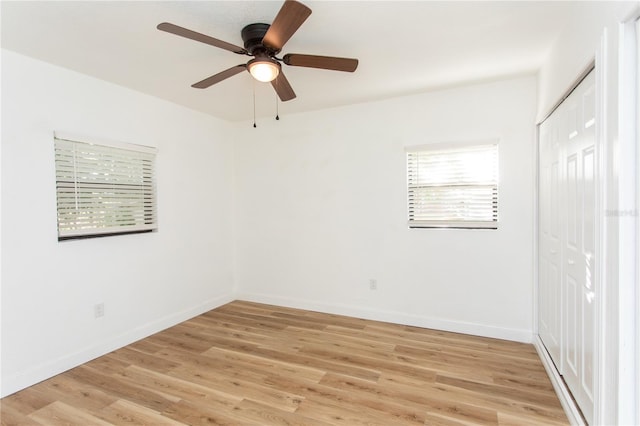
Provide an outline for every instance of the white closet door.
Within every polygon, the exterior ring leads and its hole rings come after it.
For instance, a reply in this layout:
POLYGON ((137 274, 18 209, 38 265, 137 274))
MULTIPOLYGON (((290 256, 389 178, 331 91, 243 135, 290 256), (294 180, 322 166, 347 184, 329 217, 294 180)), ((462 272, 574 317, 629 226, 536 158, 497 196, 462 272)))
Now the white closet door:
POLYGON ((562 373, 562 319, 561 312, 562 290, 561 284, 562 272, 560 235, 561 231, 560 222, 560 183, 562 179, 561 173, 559 137, 560 131, 559 120, 551 117, 540 126, 540 173, 539 196, 539 276, 538 303, 540 308, 538 316, 539 334, 558 370, 562 373))
POLYGON ((595 190, 596 162, 595 127, 595 73, 591 72, 540 127, 539 236, 539 307, 538 312, 540 337, 586 419, 591 424, 593 417, 595 330, 596 274, 595 267, 596 207, 595 190))
POLYGON ((595 140, 595 77, 593 71, 576 89, 566 101, 568 125, 563 156, 565 160, 564 199, 565 226, 563 242, 564 274, 563 272, 565 324, 564 378, 588 422, 593 418, 595 318, 595 207, 595 183, 594 179, 596 163, 595 140))

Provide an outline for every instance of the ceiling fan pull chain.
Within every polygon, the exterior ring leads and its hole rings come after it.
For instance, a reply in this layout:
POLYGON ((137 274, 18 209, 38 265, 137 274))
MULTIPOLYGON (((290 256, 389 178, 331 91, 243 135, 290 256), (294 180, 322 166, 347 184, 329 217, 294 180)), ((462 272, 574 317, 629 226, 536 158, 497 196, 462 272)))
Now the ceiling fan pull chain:
MULTIPOLYGON (((277 91, 275 95, 276 105, 276 115, 275 119, 277 120, 281 119, 279 117, 279 105, 277 91)), ((278 82, 276 79, 276 86, 278 86, 278 82)))
POLYGON ((253 117, 254 121, 253 126, 255 128, 257 127, 256 122, 256 105, 255 86, 255 81, 252 82, 253 94, 253 117))

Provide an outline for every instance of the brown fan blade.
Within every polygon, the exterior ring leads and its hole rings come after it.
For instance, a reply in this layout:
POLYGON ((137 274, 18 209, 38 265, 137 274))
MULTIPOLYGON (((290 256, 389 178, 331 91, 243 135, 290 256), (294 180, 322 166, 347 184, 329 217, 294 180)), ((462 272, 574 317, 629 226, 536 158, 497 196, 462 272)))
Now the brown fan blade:
POLYGON ((285 44, 309 16, 313 12, 308 7, 294 0, 286 0, 274 20, 264 37, 262 42, 264 46, 275 51, 276 53, 280 51, 285 44))
POLYGON ((285 102, 296 98, 296 95, 291 86, 289 82, 286 78, 284 74, 281 70, 277 78, 271 82, 272 86, 275 90, 279 97, 282 102, 285 102))
POLYGON ((248 52, 243 48, 226 42, 176 25, 165 22, 156 26, 159 30, 204 43, 239 54, 247 54, 248 52))
POLYGON ((207 88, 226 79, 246 70, 246 64, 241 64, 228 69, 214 75, 192 85, 192 87, 202 89, 207 88))
POLYGON ((283 62, 288 65, 332 70, 350 72, 354 72, 359 64, 357 59, 322 56, 299 54, 286 54, 283 58, 283 62))

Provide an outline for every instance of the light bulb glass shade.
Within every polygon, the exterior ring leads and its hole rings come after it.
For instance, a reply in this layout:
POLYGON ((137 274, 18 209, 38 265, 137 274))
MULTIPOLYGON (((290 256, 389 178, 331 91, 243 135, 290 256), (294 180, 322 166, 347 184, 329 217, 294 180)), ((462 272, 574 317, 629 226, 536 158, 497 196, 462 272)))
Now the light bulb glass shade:
POLYGON ((256 59, 248 63, 249 71, 254 78, 259 81, 264 82, 270 82, 274 80, 279 75, 280 67, 278 63, 269 59, 256 59))

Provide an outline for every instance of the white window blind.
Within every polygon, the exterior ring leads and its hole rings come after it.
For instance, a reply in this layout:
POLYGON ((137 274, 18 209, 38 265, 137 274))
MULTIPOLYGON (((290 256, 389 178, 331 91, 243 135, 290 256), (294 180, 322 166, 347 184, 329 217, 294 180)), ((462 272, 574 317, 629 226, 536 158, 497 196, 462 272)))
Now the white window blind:
POLYGON ((57 133, 54 137, 56 179, 58 236, 59 240, 86 237, 150 231, 157 229, 156 187, 154 169, 156 148, 133 145, 115 146, 81 142, 72 140, 57 133))
POLYGON ((408 209, 409 228, 497 228, 498 214, 498 143, 485 144, 456 146, 452 144, 428 146, 407 150, 408 209))

